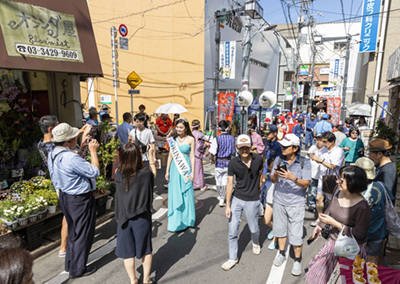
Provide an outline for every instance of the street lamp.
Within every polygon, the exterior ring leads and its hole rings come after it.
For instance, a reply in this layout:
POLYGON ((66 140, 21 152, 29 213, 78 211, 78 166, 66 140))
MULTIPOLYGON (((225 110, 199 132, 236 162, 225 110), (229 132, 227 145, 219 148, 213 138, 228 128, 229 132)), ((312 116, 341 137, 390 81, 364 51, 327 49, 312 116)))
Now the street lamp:
POLYGON ((245 4, 245 12, 253 19, 261 19, 263 16, 263 9, 260 5, 256 0, 252 0, 254 1, 246 1, 245 4))

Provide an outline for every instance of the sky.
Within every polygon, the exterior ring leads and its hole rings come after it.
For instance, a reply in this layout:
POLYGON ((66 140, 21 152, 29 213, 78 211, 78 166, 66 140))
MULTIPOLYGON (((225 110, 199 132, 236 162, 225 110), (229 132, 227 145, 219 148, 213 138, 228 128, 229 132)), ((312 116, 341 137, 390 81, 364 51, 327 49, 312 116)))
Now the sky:
MULTIPOLYGON (((287 3, 284 7, 287 17, 288 3, 290 6, 290 14, 293 23, 297 23, 298 15, 300 4, 300 0, 260 0, 259 2, 264 9, 263 18, 268 22, 274 24, 279 24, 286 23, 286 21, 281 2, 287 3), (293 2, 298 3, 293 6, 293 2)), ((343 17, 341 5, 341 0, 314 0, 309 7, 311 16, 313 15, 317 23, 336 21, 340 21, 343 22, 343 17), (320 12, 323 16, 317 14, 320 12)), ((347 22, 349 18, 362 15, 362 0, 342 0, 343 4, 344 15, 347 22)), ((361 17, 356 19, 351 19, 351 21, 361 21, 361 17)), ((289 17, 288 19, 290 24, 289 17)))

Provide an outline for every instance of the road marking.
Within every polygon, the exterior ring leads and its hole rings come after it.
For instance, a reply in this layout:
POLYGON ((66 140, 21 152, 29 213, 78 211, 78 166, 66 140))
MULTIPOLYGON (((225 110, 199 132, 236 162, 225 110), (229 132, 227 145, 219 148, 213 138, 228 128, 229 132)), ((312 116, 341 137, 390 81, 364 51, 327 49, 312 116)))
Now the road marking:
MULTIPOLYGON (((280 284, 282 280, 286 265, 289 254, 289 251, 290 245, 287 246, 286 255, 286 259, 282 264, 282 265, 278 267, 273 264, 272 265, 269 276, 266 283, 269 284, 280 284)), ((276 256, 280 253, 278 249, 276 256)))
MULTIPOLYGON (((116 247, 117 238, 116 237, 106 244, 100 247, 94 251, 89 254, 87 266, 93 262, 102 257, 111 251, 116 247)), ((65 271, 64 271, 44 283, 47 284, 56 284, 65 283, 68 281, 69 277, 69 273, 65 271)), ((159 219, 167 213, 168 209, 166 208, 160 208, 156 213, 152 215, 152 221, 155 221, 159 219)))
POLYGON ((155 193, 153 193, 153 196, 154 200, 163 200, 163 198, 155 193))

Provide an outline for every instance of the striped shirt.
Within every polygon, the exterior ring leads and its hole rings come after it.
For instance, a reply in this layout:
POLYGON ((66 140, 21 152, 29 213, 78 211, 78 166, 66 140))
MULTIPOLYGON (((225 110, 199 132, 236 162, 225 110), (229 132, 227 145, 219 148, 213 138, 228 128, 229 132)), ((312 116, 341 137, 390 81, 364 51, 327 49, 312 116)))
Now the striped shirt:
POLYGON ((235 150, 235 138, 227 133, 222 133, 219 137, 218 135, 216 140, 214 137, 212 145, 210 149, 210 153, 217 157, 216 164, 215 164, 217 168, 221 168, 228 167, 229 161, 230 160, 220 160, 223 159, 227 159, 231 157, 235 150))

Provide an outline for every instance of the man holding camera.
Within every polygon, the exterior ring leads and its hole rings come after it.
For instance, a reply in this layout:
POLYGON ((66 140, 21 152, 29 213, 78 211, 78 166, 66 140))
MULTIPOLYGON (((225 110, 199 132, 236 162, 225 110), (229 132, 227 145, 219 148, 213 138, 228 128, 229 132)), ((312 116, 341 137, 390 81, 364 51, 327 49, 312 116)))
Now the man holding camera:
POLYGON ((289 235, 290 244, 294 247, 295 258, 292 270, 292 274, 296 276, 301 275, 301 260, 304 214, 305 208, 305 195, 311 179, 311 162, 301 157, 300 152, 300 139, 294 134, 288 134, 279 142, 282 150, 282 155, 276 158, 274 164, 271 177, 271 181, 276 184, 273 199, 274 216, 273 229, 274 234, 278 239, 279 253, 273 262, 275 266, 281 266, 286 259, 285 250, 286 240, 289 235))
POLYGON ((146 119, 145 114, 140 113, 135 116, 136 120, 135 122, 136 126, 136 128, 131 131, 129 135, 128 142, 133 142, 138 145, 141 150, 142 154, 142 157, 144 164, 145 167, 149 168, 149 162, 148 151, 151 146, 154 150, 155 149, 155 145, 154 144, 155 140, 154 138, 151 130, 147 128, 145 128, 145 123, 146 119))

